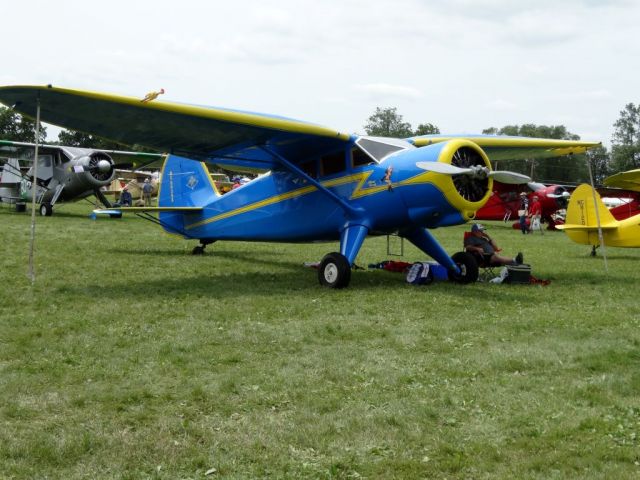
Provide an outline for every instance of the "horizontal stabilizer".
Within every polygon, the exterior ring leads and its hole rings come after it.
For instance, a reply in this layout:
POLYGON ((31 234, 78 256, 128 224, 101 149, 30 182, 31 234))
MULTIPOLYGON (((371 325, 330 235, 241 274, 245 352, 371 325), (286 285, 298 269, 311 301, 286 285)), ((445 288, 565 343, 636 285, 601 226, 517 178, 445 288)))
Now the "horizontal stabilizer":
MULTIPOLYGON (((597 225, 589 226, 585 225, 573 224, 568 224, 560 225, 556 224, 555 228, 560 230, 575 231, 590 231, 597 232, 598 230, 597 225)), ((618 228, 618 225, 609 224, 607 225, 601 225, 601 230, 614 230, 618 228)))
POLYGON ((202 211, 204 207, 116 207, 118 208, 104 209, 97 209, 92 212, 99 214, 121 213, 154 212, 175 212, 194 213, 202 211))

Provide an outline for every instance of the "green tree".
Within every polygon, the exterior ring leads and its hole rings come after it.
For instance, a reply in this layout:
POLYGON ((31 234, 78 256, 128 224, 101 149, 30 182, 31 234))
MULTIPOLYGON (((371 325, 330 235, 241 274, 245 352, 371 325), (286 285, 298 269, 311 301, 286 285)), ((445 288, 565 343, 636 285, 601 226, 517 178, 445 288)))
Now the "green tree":
MULTIPOLYGON (((572 155, 561 158, 537 158, 533 157, 522 160, 512 160, 505 163, 509 165, 501 165, 500 168, 505 168, 528 175, 539 181, 553 183, 563 183, 584 182, 589 180, 585 155, 572 155)), ((580 140, 579 136, 568 131, 564 125, 554 125, 550 126, 544 125, 524 124, 522 125, 508 125, 501 128, 492 127, 483 130, 482 134, 517 136, 568 140, 580 140)))
MULTIPOLYGON (((35 121, 21 115, 8 108, 0 107, 0 137, 5 140, 24 142, 35 142, 35 121)), ((46 128, 41 123, 39 133, 39 142, 44 142, 46 139, 46 128)))
POLYGON ((586 157, 589 162, 594 179, 594 183, 601 184, 606 177, 612 174, 610 160, 611 162, 611 156, 605 146, 600 146, 595 148, 591 149, 586 152, 586 157))
POLYGON ((58 143, 62 145, 110 150, 132 150, 128 146, 111 141, 92 135, 77 131, 69 130, 62 130, 58 135, 58 143))
POLYGON ((640 167, 640 104, 637 106, 632 103, 628 103, 620 113, 620 117, 614 124, 615 129, 612 139, 611 168, 615 172, 624 171, 640 167))
POLYGON ((414 133, 415 136, 425 135, 432 134, 439 134, 441 133, 438 127, 430 123, 425 123, 418 125, 414 133))
POLYGON ((410 124, 403 121, 402 115, 398 114, 395 107, 384 108, 377 107, 375 113, 368 118, 368 123, 363 127, 368 135, 376 136, 400 138, 404 138, 412 136, 413 132, 410 124))
POLYGON ((564 125, 551 126, 530 124, 524 124, 522 125, 508 125, 499 129, 495 127, 493 127, 483 130, 482 134, 495 135, 521 136, 528 137, 573 140, 580 140, 579 136, 568 131, 564 125))

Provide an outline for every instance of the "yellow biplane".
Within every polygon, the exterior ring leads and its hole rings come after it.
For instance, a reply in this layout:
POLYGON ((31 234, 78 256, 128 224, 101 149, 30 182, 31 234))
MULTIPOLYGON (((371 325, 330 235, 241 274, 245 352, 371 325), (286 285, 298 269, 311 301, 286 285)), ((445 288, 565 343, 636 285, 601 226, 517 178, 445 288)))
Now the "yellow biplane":
POLYGON ((617 220, 608 209, 597 192, 590 185, 582 184, 572 192, 567 210, 566 221, 564 225, 556 225, 557 229, 564 230, 569 238, 576 243, 591 245, 592 249, 591 255, 595 256, 596 249, 602 243, 608 247, 616 247, 629 248, 640 247, 640 214, 632 216, 623 220, 617 220))

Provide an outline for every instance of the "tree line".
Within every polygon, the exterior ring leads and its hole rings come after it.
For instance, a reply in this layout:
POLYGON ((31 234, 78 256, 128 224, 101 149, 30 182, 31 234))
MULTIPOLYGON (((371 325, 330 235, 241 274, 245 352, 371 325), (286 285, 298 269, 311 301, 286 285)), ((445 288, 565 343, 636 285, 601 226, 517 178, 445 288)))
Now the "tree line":
MULTIPOLYGON (((561 159, 530 159, 509 161, 508 165, 499 167, 526 174, 541 182, 566 183, 589 182, 587 159, 590 164, 595 182, 600 183, 607 175, 640 167, 640 104, 629 103, 621 110, 619 119, 614 123, 614 131, 611 142, 611 152, 603 146, 589 150, 585 155, 575 155, 561 159)), ((431 123, 421 123, 415 130, 398 112, 396 107, 377 108, 364 125, 366 135, 399 138, 404 138, 432 134, 440 134, 439 128, 431 123)), ((524 124, 522 125, 507 125, 500 128, 490 127, 483 130, 482 134, 518 136, 572 140, 580 140, 579 136, 571 132, 563 125, 546 125, 524 124)), ((35 121, 4 107, 0 107, 0 139, 24 142, 35 142, 35 121)), ((96 136, 72 130, 61 130, 55 144, 112 150, 125 150, 131 147, 96 136)), ((39 132, 39 142, 46 142, 46 126, 41 126, 39 132)))

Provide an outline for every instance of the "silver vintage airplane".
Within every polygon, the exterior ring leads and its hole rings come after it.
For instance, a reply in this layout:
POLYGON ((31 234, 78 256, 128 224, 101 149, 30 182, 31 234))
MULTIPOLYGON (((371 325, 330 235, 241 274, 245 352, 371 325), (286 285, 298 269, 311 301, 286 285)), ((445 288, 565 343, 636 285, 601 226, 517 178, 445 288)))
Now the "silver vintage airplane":
MULTIPOLYGON (((39 205, 40 214, 44 216, 52 216, 54 204, 61 201, 72 201, 95 195, 108 209, 111 205, 103 193, 116 177, 116 167, 125 168, 137 167, 159 161, 163 158, 163 154, 94 149, 54 145, 40 145, 38 153, 36 187, 36 200, 39 205)), ((35 154, 35 144, 0 140, 0 202, 16 205, 17 210, 23 209, 26 202, 32 201, 33 170, 33 162, 35 154)))

